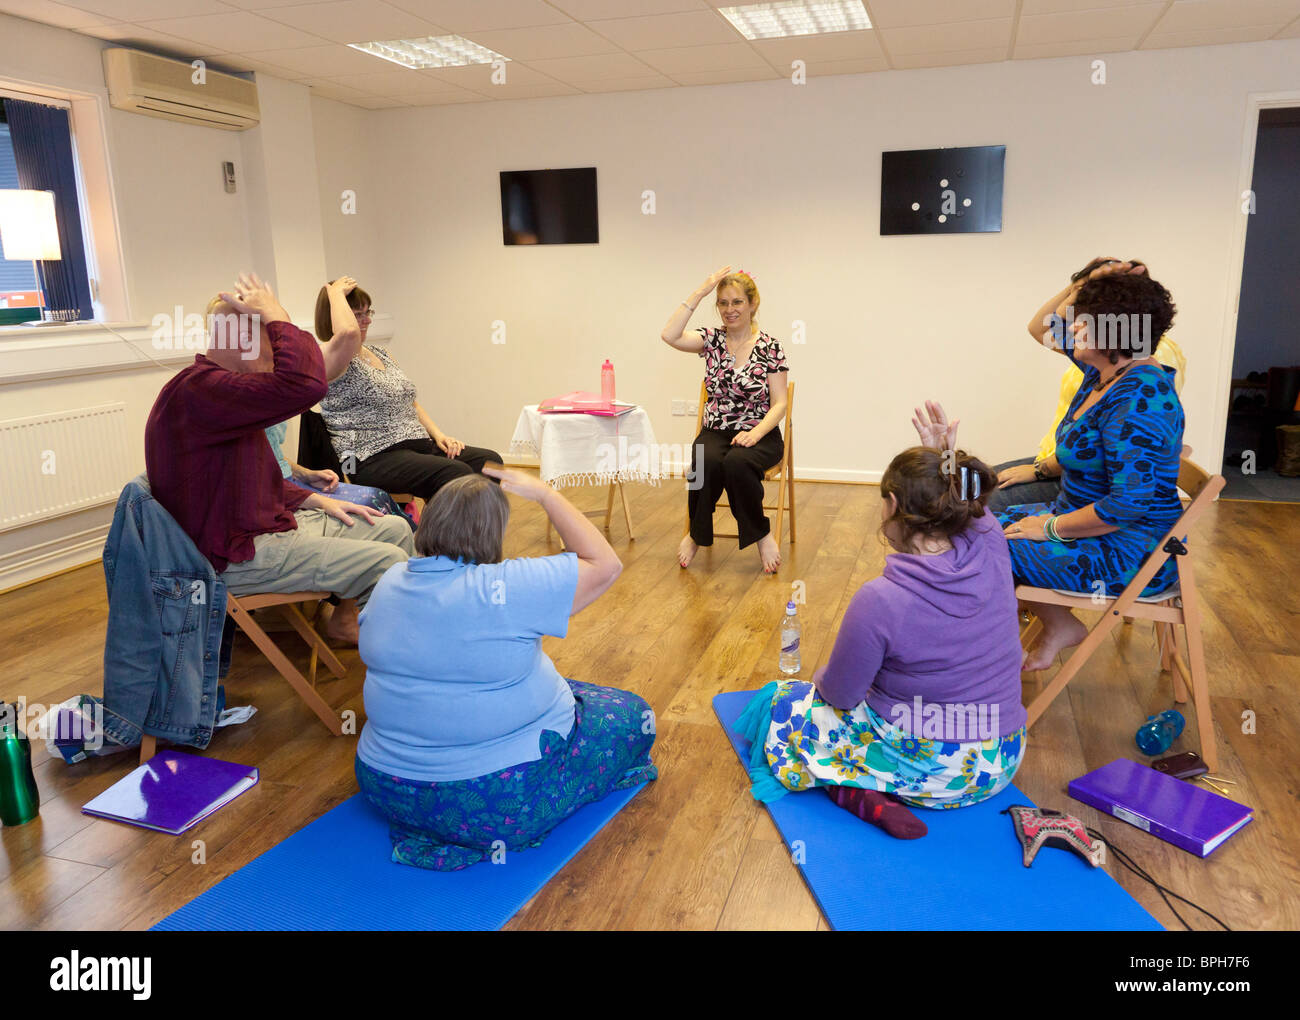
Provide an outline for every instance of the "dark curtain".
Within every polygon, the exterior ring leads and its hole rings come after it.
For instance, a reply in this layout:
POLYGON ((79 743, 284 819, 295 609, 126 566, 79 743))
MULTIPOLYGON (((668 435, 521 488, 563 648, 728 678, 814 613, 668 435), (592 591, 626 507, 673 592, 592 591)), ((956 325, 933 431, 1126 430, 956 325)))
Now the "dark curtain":
POLYGON ((69 115, 67 109, 5 98, 3 103, 12 141, 20 189, 54 192, 61 261, 38 261, 40 284, 49 316, 60 321, 73 321, 93 318, 93 312, 77 194, 69 115))

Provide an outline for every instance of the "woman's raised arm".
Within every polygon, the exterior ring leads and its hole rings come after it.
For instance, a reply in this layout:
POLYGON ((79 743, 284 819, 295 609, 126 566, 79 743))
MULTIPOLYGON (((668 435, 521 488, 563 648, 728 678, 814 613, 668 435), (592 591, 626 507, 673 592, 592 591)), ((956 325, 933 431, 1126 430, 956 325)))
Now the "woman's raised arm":
POLYGON ((701 300, 716 287, 719 282, 730 272, 731 267, 727 266, 711 275, 701 286, 696 289, 686 301, 680 303, 669 318, 661 334, 662 341, 678 350, 689 353, 700 353, 704 348, 704 339, 697 334, 687 336, 683 335, 686 326, 701 300))
POLYGON ((362 335, 354 313, 346 299, 357 284, 352 277, 343 276, 327 285, 326 289, 329 297, 333 335, 322 351, 327 382, 331 382, 343 375, 352 359, 358 352, 361 346, 362 335))
POLYGON ((591 521, 558 492, 534 475, 498 465, 484 466, 482 474, 499 479, 505 491, 539 503, 547 514, 568 551, 578 556, 578 579, 570 615, 575 614, 596 600, 611 586, 621 573, 622 563, 613 548, 591 521))

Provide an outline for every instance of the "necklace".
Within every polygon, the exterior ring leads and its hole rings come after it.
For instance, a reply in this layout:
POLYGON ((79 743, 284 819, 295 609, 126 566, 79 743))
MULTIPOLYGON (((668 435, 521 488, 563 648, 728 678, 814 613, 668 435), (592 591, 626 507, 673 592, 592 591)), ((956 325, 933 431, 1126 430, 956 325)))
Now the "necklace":
POLYGON ((737 356, 737 349, 743 349, 747 343, 752 347, 757 341, 757 337, 751 333, 749 340, 741 341, 733 347, 733 341, 728 333, 726 343, 728 351, 734 360, 739 360, 737 356))
POLYGON ((1130 361, 1129 363, 1118 370, 1107 380, 1103 383, 1100 376, 1094 386, 1094 392, 1102 392, 1121 377, 1138 362, 1130 361))

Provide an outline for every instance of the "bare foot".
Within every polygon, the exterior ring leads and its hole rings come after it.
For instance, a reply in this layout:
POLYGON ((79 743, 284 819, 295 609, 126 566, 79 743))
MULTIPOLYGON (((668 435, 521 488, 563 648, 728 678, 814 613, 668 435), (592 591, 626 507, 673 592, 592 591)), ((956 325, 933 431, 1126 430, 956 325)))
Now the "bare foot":
POLYGON ((769 574, 775 573, 781 564, 781 558, 779 546, 771 534, 771 532, 758 541, 758 551, 764 572, 769 574))
POLYGON ((359 643, 359 632, 358 613, 355 600, 346 600, 334 609, 321 630, 326 639, 354 646, 359 643))
POLYGON ((1088 633, 1088 628, 1071 614, 1060 625, 1044 629, 1026 655, 1021 671, 1029 672, 1040 671, 1049 667, 1055 660, 1060 651, 1077 645, 1082 642, 1088 633))
POLYGON ((679 563, 682 568, 687 568, 693 560, 700 547, 688 535, 684 537, 679 545, 678 554, 679 563))

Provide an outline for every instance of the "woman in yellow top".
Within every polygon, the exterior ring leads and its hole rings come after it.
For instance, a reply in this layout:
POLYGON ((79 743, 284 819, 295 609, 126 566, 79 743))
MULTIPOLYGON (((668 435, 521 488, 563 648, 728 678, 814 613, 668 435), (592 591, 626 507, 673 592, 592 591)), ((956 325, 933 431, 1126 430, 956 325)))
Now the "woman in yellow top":
MULTIPOLYGON (((1036 455, 999 464, 994 467, 999 483, 997 490, 990 494, 987 503, 988 510, 999 512, 1013 505, 1054 501, 1059 493, 1061 469, 1055 458, 1057 427, 1067 412, 1083 379, 1083 372, 1071 362, 1061 379, 1058 403, 1052 425, 1041 441, 1036 455)), ((1167 337, 1161 337, 1152 355, 1159 363, 1175 370, 1173 379, 1176 392, 1180 394, 1185 380, 1186 359, 1178 343, 1167 337)), ((1088 277, 1099 266, 1119 261, 1099 257, 1071 276, 1071 287, 1088 277)), ((1148 274, 1148 269, 1144 263, 1133 259, 1129 273, 1148 274)), ((1054 302, 1069 291, 1069 286, 1054 302)))

